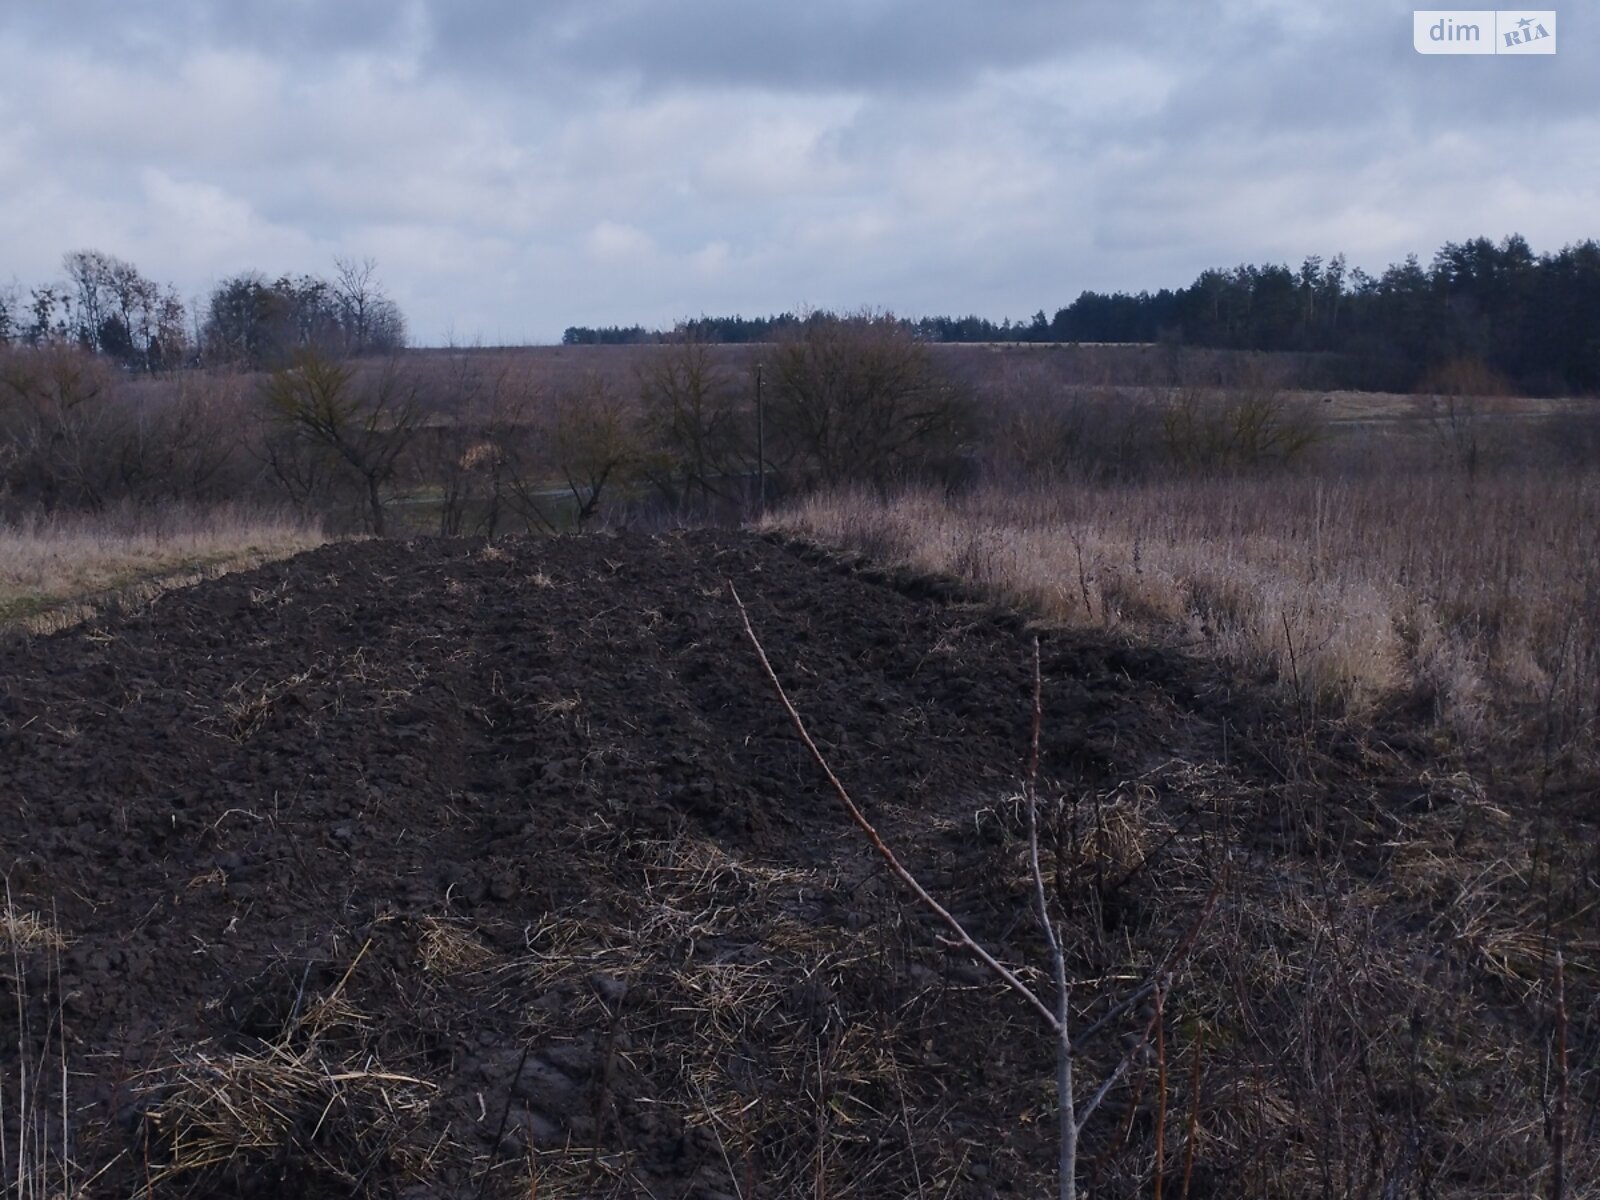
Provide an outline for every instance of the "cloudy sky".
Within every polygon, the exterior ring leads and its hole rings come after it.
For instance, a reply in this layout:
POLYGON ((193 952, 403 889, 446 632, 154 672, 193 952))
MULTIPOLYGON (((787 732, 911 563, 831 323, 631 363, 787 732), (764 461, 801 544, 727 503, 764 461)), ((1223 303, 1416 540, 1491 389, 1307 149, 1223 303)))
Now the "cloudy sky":
POLYGON ((373 257, 420 343, 552 341, 570 324, 665 324, 687 315, 871 306, 913 315, 975 312, 998 319, 1057 309, 1080 291, 1183 285, 1204 267, 1343 253, 1373 271, 1413 250, 1426 260, 1443 241, 1522 232, 1539 251, 1600 234, 1600 45, 1586 6, 1560 12, 1556 57, 1420 56, 1412 50, 1412 9, 1384 0, 1135 0, 1095 7, 1056 0, 240 0, 7 0, 0 16, 0 279, 28 285, 60 277, 63 252, 97 247, 194 296, 240 270, 328 272, 334 256, 373 257))

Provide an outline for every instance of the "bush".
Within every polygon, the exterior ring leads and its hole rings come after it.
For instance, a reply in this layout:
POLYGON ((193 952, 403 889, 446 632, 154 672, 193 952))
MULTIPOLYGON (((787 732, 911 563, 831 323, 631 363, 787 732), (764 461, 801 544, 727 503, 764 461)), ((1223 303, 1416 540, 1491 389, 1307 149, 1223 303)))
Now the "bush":
POLYGON ((1170 395, 1161 412, 1161 440, 1170 463, 1186 474, 1212 475, 1291 464, 1305 457, 1321 438, 1320 422, 1309 407, 1271 386, 1252 386, 1220 393, 1208 393, 1195 389, 1178 389, 1170 395))
POLYGON ((776 447, 794 475, 829 485, 855 481, 881 487, 896 479, 940 477, 950 480, 958 469, 960 448, 973 423, 969 396, 935 367, 929 348, 890 315, 814 316, 796 334, 777 346, 772 366, 769 413, 776 447))
POLYGON ((62 341, 0 348, 0 511, 100 511, 123 504, 199 503, 248 497, 256 481, 242 466, 238 389, 229 379, 184 377, 175 381, 129 382, 109 360, 62 341))

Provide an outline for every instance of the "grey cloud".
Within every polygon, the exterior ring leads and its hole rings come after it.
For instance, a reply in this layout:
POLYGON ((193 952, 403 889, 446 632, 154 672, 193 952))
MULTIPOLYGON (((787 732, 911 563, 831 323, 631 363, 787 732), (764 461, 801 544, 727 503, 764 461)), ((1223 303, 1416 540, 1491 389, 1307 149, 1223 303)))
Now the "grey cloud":
POLYGON ((1126 39, 1141 20, 1170 28, 1171 16, 1205 8, 1173 0, 1149 0, 1115 10, 1087 10, 1055 0, 1009 0, 1001 10, 967 0, 818 0, 805 4, 726 0, 609 0, 549 0, 531 5, 522 0, 340 0, 339 4, 315 0, 59 0, 23 7, 10 21, 31 37, 90 46, 106 54, 167 53, 195 42, 303 57, 380 47, 397 37, 418 14, 431 36, 428 65, 443 76, 537 86, 541 75, 622 77, 648 88, 706 86, 762 89, 883 91, 957 86, 985 70, 1020 65, 1086 46, 1126 39))
POLYGON ((1062 4, 1018 3, 1009 6, 1005 21, 994 21, 991 10, 962 0, 820 3, 764 8, 734 0, 703 0, 683 6, 644 5, 632 11, 612 9, 571 41, 571 52, 580 60, 601 67, 631 64, 648 84, 679 85, 702 83, 737 86, 876 91, 902 87, 935 88, 967 83, 979 70, 1037 61, 1070 44, 1075 24, 1082 24, 1071 8, 1062 4))
POLYGON ((1563 29, 1563 53, 1553 58, 1513 60, 1494 57, 1419 56, 1411 47, 1411 11, 1364 3, 1339 7, 1336 19, 1299 38, 1258 20, 1235 24, 1201 23, 1192 30, 1185 51, 1170 58, 1182 79, 1160 113, 1143 122, 1131 122, 1128 131, 1186 144, 1197 138, 1234 144, 1295 134, 1310 137, 1355 133, 1351 162, 1326 164, 1330 167, 1357 166, 1360 158, 1403 147, 1408 141, 1456 133, 1471 140, 1514 137, 1514 130, 1600 113, 1600 73, 1593 68, 1600 45, 1581 43, 1582 31, 1563 29))
MULTIPOLYGON (((463 60, 496 62, 501 69, 551 69, 628 77, 646 89, 699 86, 801 91, 837 90, 870 93, 959 87, 985 70, 1010 68, 1128 37, 1129 21, 1110 10, 1088 10, 1054 0, 1009 0, 1002 9, 959 0, 821 0, 805 4, 762 4, 744 0, 686 0, 668 5, 646 0, 620 0, 605 5, 558 2, 530 10, 509 0, 483 0, 467 4, 434 6, 435 65, 447 71, 463 60)), ((1185 11, 1179 0, 1147 0, 1133 7, 1164 22, 1164 13, 1185 11)))
POLYGON ((64 249, 98 244, 193 292, 236 269, 323 270, 333 253, 375 253, 420 336, 555 336, 570 321, 655 321, 707 311, 879 303, 914 312, 965 308, 1014 317, 1069 302, 1078 289, 1182 285, 1204 266, 1345 250, 1369 269, 1449 239, 1522 230, 1542 249, 1594 233, 1600 173, 1587 149, 1600 137, 1600 46, 1574 13, 1555 59, 1421 58, 1410 50, 1409 12, 1378 0, 1315 7, 1288 0, 1154 0, 1093 9, 1045 0, 979 6, 965 0, 821 0, 805 5, 744 0, 339 0, 60 0, 9 8, 0 23, 0 67, 17 85, 0 96, 0 243, 16 248, 6 269, 29 281, 50 277, 64 249))
POLYGON ((197 45, 248 49, 260 53, 305 58, 378 47, 389 41, 404 24, 407 6, 387 0, 338 0, 337 4, 314 0, 231 0, 222 4, 208 0, 53 0, 49 3, 13 5, 4 24, 44 45, 85 49, 121 59, 169 61, 193 51, 197 45))

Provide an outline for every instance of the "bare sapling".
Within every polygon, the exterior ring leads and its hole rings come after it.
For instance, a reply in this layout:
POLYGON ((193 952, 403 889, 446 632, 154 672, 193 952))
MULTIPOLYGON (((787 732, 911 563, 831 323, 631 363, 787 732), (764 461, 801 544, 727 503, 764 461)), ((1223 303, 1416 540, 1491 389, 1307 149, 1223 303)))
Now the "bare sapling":
POLYGON ((1568 1017, 1565 993, 1563 953, 1557 948, 1554 964, 1554 995, 1553 999, 1555 1094, 1554 1109, 1549 1118, 1549 1138, 1551 1153, 1551 1169, 1549 1179, 1549 1200, 1564 1200, 1566 1193, 1566 1129, 1569 1098, 1568 1049, 1568 1017))
POLYGON ((1194 1045, 1192 1065, 1191 1090, 1180 1200, 1188 1200, 1193 1174, 1199 1131, 1200 1102, 1202 1085, 1202 1070, 1205 1035, 1203 1026, 1198 1032, 1194 1045))
POLYGON ((1077 1148, 1086 1123, 1150 1040, 1161 1019, 1161 1004, 1181 963, 1188 956, 1216 900, 1220 885, 1214 886, 1193 926, 1172 950, 1153 975, 1097 1022, 1091 1033, 1153 993, 1157 998, 1149 1020, 1112 1070, 1084 1103, 1077 1102, 1071 1012, 1072 990, 1062 936, 1050 913, 1039 852, 1037 785, 1042 708, 1042 673, 1038 638, 1034 639, 1032 728, 1023 790, 1028 829, 1028 859, 1037 917, 1048 951, 1054 990, 1049 1002, 975 940, 955 917, 929 893, 900 860, 857 805, 810 734, 776 674, 731 579, 726 584, 762 668, 800 740, 824 774, 844 810, 895 876, 953 935, 942 943, 969 953, 1041 1018, 1057 1043, 1058 1143, 1059 1197, 1063 1200, 1077 1200, 1077 1148))

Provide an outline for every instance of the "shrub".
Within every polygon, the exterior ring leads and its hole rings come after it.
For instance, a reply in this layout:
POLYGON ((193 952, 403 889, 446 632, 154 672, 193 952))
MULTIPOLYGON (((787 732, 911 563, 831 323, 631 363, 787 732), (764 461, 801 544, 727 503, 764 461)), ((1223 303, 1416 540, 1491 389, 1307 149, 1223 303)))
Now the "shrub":
POLYGON ((964 391, 937 369, 928 347, 891 316, 860 315, 854 317, 814 316, 792 337, 777 347, 772 365, 770 415, 774 434, 794 472, 830 485, 851 481, 881 487, 893 480, 914 477, 952 477, 957 468, 958 451, 971 426, 970 402, 964 391))

